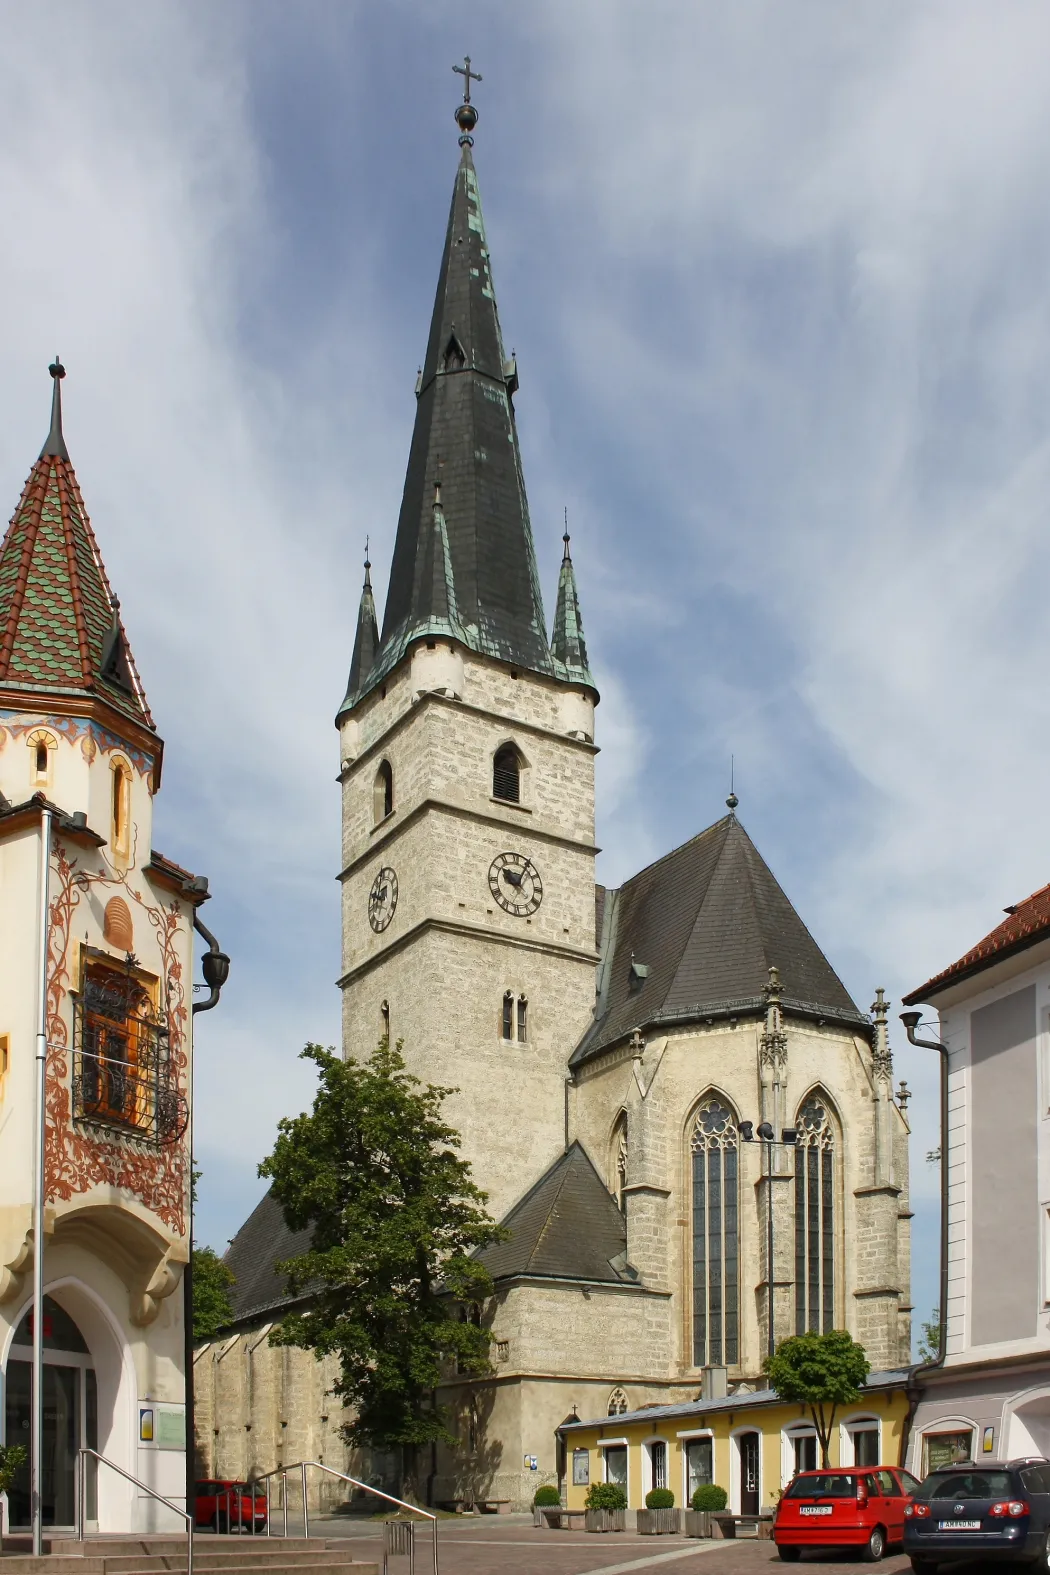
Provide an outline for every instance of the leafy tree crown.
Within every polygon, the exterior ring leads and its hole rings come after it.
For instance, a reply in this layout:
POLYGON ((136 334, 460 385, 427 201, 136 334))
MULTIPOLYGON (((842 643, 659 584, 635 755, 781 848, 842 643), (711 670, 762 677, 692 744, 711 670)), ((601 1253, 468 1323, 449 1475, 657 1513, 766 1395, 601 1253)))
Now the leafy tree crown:
POLYGON ((195 1341, 201 1342, 213 1339, 220 1329, 229 1324, 234 1316, 229 1292, 236 1279, 231 1270, 211 1247, 193 1249, 193 1274, 192 1289, 193 1311, 193 1336, 195 1341))

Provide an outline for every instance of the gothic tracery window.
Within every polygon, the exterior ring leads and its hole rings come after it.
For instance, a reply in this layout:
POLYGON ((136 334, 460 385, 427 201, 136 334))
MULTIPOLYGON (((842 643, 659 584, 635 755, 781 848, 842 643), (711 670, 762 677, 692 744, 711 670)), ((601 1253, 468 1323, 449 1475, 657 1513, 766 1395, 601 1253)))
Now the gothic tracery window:
POLYGON ((626 1113, 622 1113, 616 1124, 614 1131, 611 1149, 612 1190, 622 1211, 624 1207, 624 1191, 627 1183, 628 1161, 628 1119, 626 1113))
POLYGON ((617 1385, 610 1394, 606 1413, 610 1416, 616 1416, 626 1414, 629 1408, 628 1400, 625 1390, 617 1385))
POLYGON ((693 1195, 693 1362, 697 1366, 737 1364, 739 1357, 738 1157, 736 1116, 718 1096, 707 1097, 696 1112, 691 1139, 693 1195))
POLYGON ((796 1121, 798 1135, 795 1156, 795 1333, 831 1331, 834 1326, 835 1287, 834 1272, 834 1129, 826 1098, 817 1090, 804 1100, 796 1121))

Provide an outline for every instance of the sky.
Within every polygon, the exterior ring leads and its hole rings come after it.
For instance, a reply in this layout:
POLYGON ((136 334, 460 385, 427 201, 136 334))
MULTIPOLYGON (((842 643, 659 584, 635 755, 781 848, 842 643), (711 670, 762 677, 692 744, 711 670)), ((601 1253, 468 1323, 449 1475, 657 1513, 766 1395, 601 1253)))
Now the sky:
MULTIPOLYGON (((281 1115, 302 1110, 312 1094, 301 1045, 338 1042, 338 708, 350 660, 366 533, 382 603, 456 158, 454 63, 468 50, 481 77, 475 151, 504 335, 519 360, 519 433, 549 617, 566 506, 592 666, 598 680, 598 878, 613 885, 720 816, 734 756, 740 818, 863 1010, 881 984, 894 1001, 961 954, 1050 874, 1047 578, 1050 387, 1050 10, 1039 0, 801 0, 789 8, 773 0, 534 0, 527 6, 440 0, 223 0, 7 3, 0 69, 0 295, 6 304, 0 366, 0 477, 12 510, 47 429, 51 357, 62 352, 67 440, 167 753, 154 845, 212 882, 204 918, 234 959, 220 1009, 197 1022, 198 1238, 222 1249, 264 1189, 255 1172, 281 1115)), ((912 1087, 915 1310, 925 1317, 936 1300, 936 1055, 910 1050, 895 1031, 896 1074, 912 1087)))

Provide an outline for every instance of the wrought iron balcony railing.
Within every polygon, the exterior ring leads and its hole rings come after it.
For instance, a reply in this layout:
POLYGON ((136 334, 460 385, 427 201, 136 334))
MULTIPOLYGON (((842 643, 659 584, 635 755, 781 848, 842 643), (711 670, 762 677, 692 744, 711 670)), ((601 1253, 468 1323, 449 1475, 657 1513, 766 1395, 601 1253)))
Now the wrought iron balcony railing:
POLYGON ((136 998, 116 975, 102 980, 86 979, 83 995, 74 997, 73 1075, 72 1087, 74 1120, 117 1130, 159 1146, 177 1142, 187 1126, 188 1105, 172 1074, 167 1028, 144 1012, 141 994, 136 998))

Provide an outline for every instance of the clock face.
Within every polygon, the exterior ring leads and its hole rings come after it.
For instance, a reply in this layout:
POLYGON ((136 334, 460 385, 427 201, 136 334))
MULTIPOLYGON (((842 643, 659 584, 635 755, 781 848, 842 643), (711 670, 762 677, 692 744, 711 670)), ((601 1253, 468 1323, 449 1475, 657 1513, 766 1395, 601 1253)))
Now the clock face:
POLYGON ((517 917, 524 917, 536 912, 542 900, 543 889, 540 875, 534 864, 523 855, 512 852, 503 852, 494 859, 489 870, 489 887, 494 898, 505 911, 517 917))
POLYGON ((395 871, 389 867, 383 867, 376 876, 370 891, 368 901, 368 916, 371 927, 377 933, 383 932, 392 920, 396 908, 398 895, 398 881, 395 871))

